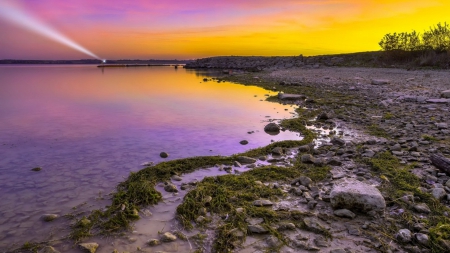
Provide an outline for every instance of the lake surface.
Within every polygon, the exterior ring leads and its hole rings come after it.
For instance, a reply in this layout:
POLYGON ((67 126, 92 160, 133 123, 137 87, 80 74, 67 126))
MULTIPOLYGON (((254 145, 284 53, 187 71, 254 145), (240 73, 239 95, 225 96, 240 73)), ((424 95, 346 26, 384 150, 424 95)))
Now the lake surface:
POLYGON ((149 161, 157 163, 164 160, 207 155, 230 155, 269 144, 273 140, 300 139, 299 134, 286 131, 272 137, 262 130, 269 121, 292 117, 294 107, 264 101, 267 94, 274 94, 257 87, 214 81, 202 81, 212 73, 166 67, 109 68, 103 70, 93 66, 63 66, 35 65, 31 66, 0 66, 0 250, 9 250, 27 241, 40 241, 48 239, 49 234, 67 233, 56 228, 64 221, 46 223, 40 220, 41 215, 46 213, 67 214, 76 206, 89 202, 89 209, 107 205, 108 201, 99 198, 113 191, 117 183, 124 180, 130 172, 144 168, 140 165, 149 161), (158 156, 162 150, 169 153, 169 159, 163 159, 158 156), (248 140, 249 145, 240 145, 240 140, 248 140), (30 170, 36 167, 42 167, 38 173, 30 170))

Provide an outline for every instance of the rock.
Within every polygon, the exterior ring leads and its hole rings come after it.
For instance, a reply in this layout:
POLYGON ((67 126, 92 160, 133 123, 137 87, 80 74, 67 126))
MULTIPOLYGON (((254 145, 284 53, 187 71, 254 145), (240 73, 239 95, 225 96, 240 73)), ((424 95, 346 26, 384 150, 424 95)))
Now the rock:
POLYGON ((151 239, 146 243, 150 246, 154 246, 159 245, 161 244, 160 240, 156 239, 151 239))
POLYGON ((245 221, 250 225, 256 225, 260 224, 264 222, 264 219, 262 218, 246 218, 245 221))
POLYGON ((312 182, 312 180, 308 177, 304 176, 300 176, 297 180, 299 181, 296 181, 300 183, 300 184, 304 186, 309 187, 312 182))
POLYGON ((334 249, 330 250, 330 253, 347 253, 347 251, 343 249, 339 248, 338 249, 334 249))
POLYGON ((378 189, 370 185, 355 179, 347 178, 349 179, 341 179, 336 181, 330 193, 330 201, 333 208, 345 208, 351 210, 359 210, 367 212, 373 210, 377 212, 383 212, 386 206, 385 200, 378 189))
POLYGON ((448 240, 442 239, 438 241, 440 247, 441 246, 444 250, 444 252, 450 252, 450 240, 448 240))
POLYGON ((237 161, 234 161, 233 163, 233 167, 234 166, 239 168, 243 166, 237 161))
POLYGON ((429 239, 428 235, 421 233, 416 233, 414 236, 415 240, 420 244, 424 246, 427 246, 429 243, 429 239))
POLYGON ((168 183, 168 184, 164 186, 164 190, 167 192, 178 192, 178 190, 176 186, 177 185, 171 184, 173 183, 168 183))
POLYGON ((248 225, 247 227, 249 232, 254 233, 259 233, 257 234, 266 233, 269 231, 260 225, 248 225))
POLYGON ((319 247, 328 247, 328 243, 327 242, 322 236, 317 236, 319 237, 314 238, 314 240, 313 240, 316 246, 319 247))
POLYGON ((37 172, 42 170, 42 168, 40 167, 36 167, 31 169, 32 171, 36 171, 37 172))
POLYGON ((313 245, 312 245, 307 241, 295 241, 294 239, 293 243, 295 247, 305 250, 310 251, 318 251, 321 249, 317 247, 313 245))
POLYGON ((322 226, 317 219, 318 218, 310 217, 306 217, 308 218, 304 218, 303 222, 304 222, 306 229, 312 232, 317 233, 322 233, 327 230, 322 226))
POLYGON ((295 230, 296 227, 295 224, 291 223, 281 223, 280 225, 279 223, 278 229, 279 231, 288 230, 295 230))
POLYGON ((45 247, 39 251, 37 252, 40 253, 59 253, 61 252, 55 249, 51 246, 47 246, 45 247))
POLYGON ((181 177, 177 175, 173 175, 171 178, 173 179, 171 180, 178 181, 182 181, 182 178, 181 177))
POLYGON ((307 205, 309 209, 314 210, 318 203, 319 202, 312 200, 310 201, 309 201, 307 205))
POLYGON ((329 113, 323 112, 317 116, 317 119, 320 120, 327 120, 332 118, 331 114, 329 113))
POLYGON ((433 188, 431 192, 432 196, 435 198, 439 200, 443 199, 446 195, 446 191, 442 188, 433 188))
POLYGON ((428 103, 450 103, 450 99, 446 99, 440 98, 442 99, 436 98, 438 99, 429 99, 425 101, 428 103))
POLYGON ((278 98, 282 100, 296 100, 303 99, 306 97, 303 95, 293 94, 289 94, 281 93, 282 92, 278 93, 278 98))
POLYGON ((427 214, 431 212, 430 208, 424 203, 421 203, 417 204, 413 206, 414 210, 420 213, 424 213, 427 214))
POLYGON ((372 85, 385 85, 390 83, 390 81, 385 79, 372 79, 371 82, 372 85))
POLYGON ((271 247, 274 248, 278 246, 279 245, 279 241, 278 238, 272 235, 271 235, 266 238, 266 242, 270 248, 271 247))
POLYGON ((437 128, 441 130, 442 129, 447 129, 448 128, 448 124, 446 123, 437 123, 435 124, 437 128))
POLYGON ((236 158, 237 161, 242 164, 249 164, 256 163, 257 160, 254 158, 244 156, 240 156, 236 158))
POLYGON ((311 154, 305 154, 301 156, 301 162, 303 163, 307 163, 311 164, 314 163, 315 159, 311 154))
POLYGON ((78 244, 79 248, 86 252, 93 253, 95 253, 97 249, 99 246, 99 244, 95 243, 82 243, 78 244))
POLYGON ((327 161, 327 164, 333 166, 341 166, 342 164, 342 163, 338 157, 333 157, 327 161))
POLYGON ((450 98, 450 90, 446 90, 441 92, 441 97, 444 98, 450 98))
POLYGON ((41 216, 41 219, 44 221, 49 222, 54 220, 60 216, 56 214, 45 214, 41 216))
POLYGON ((284 154, 283 149, 284 148, 278 147, 274 147, 276 148, 272 149, 272 154, 277 155, 282 155, 284 154))
POLYGON ((445 186, 449 187, 450 189, 450 179, 446 182, 445 186))
POLYGON ((269 200, 261 199, 259 200, 255 200, 253 203, 254 206, 272 206, 273 204, 274 203, 269 200))
POLYGON ((177 238, 176 236, 169 232, 164 233, 161 237, 161 240, 165 242, 171 242, 176 240, 177 238))
POLYGON ((343 146, 345 145, 345 141, 337 137, 333 137, 330 141, 332 144, 336 145, 343 146))
POLYGON ((271 123, 267 124, 264 128, 264 131, 270 133, 279 133, 280 131, 280 127, 275 123, 271 123))
POLYGON ((400 229, 396 235, 397 240, 398 240, 403 243, 409 243, 411 241, 412 237, 411 231, 407 229, 400 229))
POLYGON ((300 146, 298 149, 299 152, 305 153, 310 151, 310 146, 308 145, 302 145, 304 146, 300 146))
POLYGON ((338 216, 339 217, 343 217, 352 219, 356 217, 356 215, 354 213, 347 209, 339 209, 334 211, 334 215, 338 216))
POLYGON ((237 238, 244 238, 245 236, 244 232, 241 230, 237 228, 233 228, 235 229, 230 230, 228 233, 232 235, 237 238))
POLYGON ((207 219, 205 217, 200 215, 200 216, 197 217, 196 222, 197 223, 201 223, 205 221, 207 219))
POLYGON ((241 145, 247 145, 248 143, 248 141, 247 140, 243 140, 239 142, 241 145))
POLYGON ((166 158, 170 155, 166 152, 161 152, 160 155, 161 158, 166 158))

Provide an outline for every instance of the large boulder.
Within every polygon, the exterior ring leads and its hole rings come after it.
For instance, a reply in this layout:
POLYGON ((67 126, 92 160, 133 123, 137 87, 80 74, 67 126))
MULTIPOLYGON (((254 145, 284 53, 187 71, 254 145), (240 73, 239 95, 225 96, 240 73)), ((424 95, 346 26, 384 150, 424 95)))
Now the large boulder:
POLYGON ((336 181, 330 193, 330 201, 333 207, 333 208, 342 209, 356 210, 366 212, 370 211, 383 212, 386 206, 385 200, 378 189, 366 183, 359 181, 355 179, 342 179, 337 181, 336 181))

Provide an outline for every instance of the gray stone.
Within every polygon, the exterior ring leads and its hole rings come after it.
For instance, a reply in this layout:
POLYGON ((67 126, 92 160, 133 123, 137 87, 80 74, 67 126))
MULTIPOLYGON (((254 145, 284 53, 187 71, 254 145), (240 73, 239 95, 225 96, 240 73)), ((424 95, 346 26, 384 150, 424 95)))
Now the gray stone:
POLYGON ((166 158, 170 155, 166 152, 161 152, 160 155, 161 158, 166 158))
POLYGON ((333 208, 343 208, 351 210, 371 211, 373 210, 377 212, 383 212, 386 206, 385 200, 378 189, 370 185, 355 179, 347 178, 349 179, 341 179, 336 181, 330 193, 330 201, 333 208))
POLYGON ((248 141, 247 140, 243 140, 239 142, 241 145, 247 145, 248 143, 248 141))
POLYGON ((327 161, 327 164, 333 166, 341 166, 342 164, 342 163, 338 157, 333 157, 327 161))
POLYGON ((176 240, 177 238, 176 236, 169 232, 165 232, 161 237, 161 241, 167 242, 171 242, 176 240))
POLYGON ((424 246, 427 246, 429 243, 429 239, 428 235, 421 233, 416 233, 414 236, 416 241, 420 244, 424 246))
POLYGON ((238 156, 236 159, 239 163, 244 164, 251 164, 256 162, 257 160, 254 158, 249 157, 245 156, 238 156))
POLYGON ((306 217, 308 218, 304 218, 303 222, 304 222, 306 229, 312 232, 317 233, 323 233, 326 229, 325 227, 321 225, 317 219, 318 218, 310 217, 306 217))
POLYGON ((305 145, 301 146, 298 148, 299 152, 305 153, 310 151, 310 146, 308 145, 305 145))
POLYGON ((343 217, 352 219, 356 217, 356 215, 354 213, 347 209, 339 209, 334 211, 334 215, 338 216, 339 217, 343 217))
POLYGON ((150 246, 154 246, 159 245, 161 244, 160 240, 156 239, 151 239, 146 243, 150 246))
POLYGON ((435 124, 438 128, 439 129, 447 129, 448 128, 448 124, 446 123, 437 123, 435 124))
POLYGON ((177 175, 173 175, 171 178, 172 180, 177 181, 182 181, 182 178, 181 177, 177 175))
POLYGON ((450 178, 445 184, 445 186, 450 187, 450 178))
POLYGON ((436 99, 430 99, 426 100, 426 102, 431 103, 450 103, 450 99, 438 98, 434 98, 436 99))
POLYGON ((173 183, 169 183, 164 186, 164 190, 167 192, 178 192, 178 190, 176 186, 177 185, 171 184, 173 183))
POLYGON ((446 90, 441 92, 441 97, 446 98, 450 98, 450 90, 446 90))
POLYGON ((305 154, 301 156, 301 162, 304 163, 308 163, 310 164, 315 162, 315 158, 310 154, 305 154))
POLYGON ((233 166, 238 167, 239 168, 243 166, 238 162, 238 161, 234 161, 233 166))
POLYGON ((299 180, 298 182, 302 185, 308 187, 309 187, 312 182, 312 179, 308 178, 310 177, 302 176, 301 176, 297 179, 299 180))
POLYGON ((99 246, 99 244, 95 243, 82 243, 78 244, 79 248, 86 252, 93 253, 95 253, 97 249, 99 246))
POLYGON ((383 79, 372 79, 371 82, 372 85, 382 85, 389 84, 390 82, 389 80, 383 79))
POLYGON ((307 241, 296 241, 294 240, 293 242, 294 246, 300 249, 306 250, 309 251, 320 251, 320 248, 317 247, 313 245, 307 241))
POLYGON ((263 199, 259 199, 261 200, 255 200, 253 203, 254 206, 272 206, 273 204, 274 203, 269 200, 263 199))
POLYGON ((413 206, 414 210, 420 213, 424 213, 427 214, 431 212, 430 208, 424 203, 421 203, 417 204, 413 206))
POLYGON ((45 214, 41 216, 41 219, 44 221, 49 222, 54 220, 58 218, 60 216, 56 214, 45 214))
POLYGON ((278 230, 282 231, 285 230, 295 230, 296 227, 295 224, 291 223, 280 223, 278 226, 278 230))
POLYGON ((407 229, 400 229, 396 235, 397 240, 398 240, 403 243, 409 243, 411 241, 412 237, 411 231, 407 229))
POLYGON ((277 237, 276 237, 272 235, 271 235, 266 238, 266 242, 268 245, 268 246, 273 248, 277 247, 280 243, 277 237))
POLYGON ((264 219, 262 218, 246 218, 245 221, 250 225, 258 225, 264 222, 264 219))
POLYGON ((303 99, 306 97, 303 95, 293 94, 289 94, 281 93, 282 92, 278 93, 278 98, 282 100, 296 100, 303 99))
POLYGON ((331 143, 335 145, 344 146, 346 142, 340 138, 338 137, 333 137, 330 141, 331 143))
POLYGON ((267 124, 264 128, 264 131, 270 133, 279 133, 280 131, 280 127, 275 123, 271 123, 267 124))
POLYGON ((327 247, 329 246, 326 240, 321 236, 317 236, 317 237, 313 239, 315 240, 313 240, 316 246, 319 247, 327 247))
POLYGON ((257 233, 259 234, 263 233, 267 233, 268 231, 268 230, 260 225, 248 225, 247 227, 250 232, 253 233, 257 233))
POLYGON ((284 154, 283 149, 284 148, 278 147, 274 147, 276 148, 272 149, 272 154, 277 155, 282 155, 284 154))
POLYGON ((61 252, 57 250, 51 246, 47 246, 45 247, 39 251, 37 252, 40 253, 59 253, 61 252))
POLYGON ((432 196, 437 199, 441 200, 442 199, 446 196, 446 193, 444 189, 442 188, 433 188, 431 192, 432 196))

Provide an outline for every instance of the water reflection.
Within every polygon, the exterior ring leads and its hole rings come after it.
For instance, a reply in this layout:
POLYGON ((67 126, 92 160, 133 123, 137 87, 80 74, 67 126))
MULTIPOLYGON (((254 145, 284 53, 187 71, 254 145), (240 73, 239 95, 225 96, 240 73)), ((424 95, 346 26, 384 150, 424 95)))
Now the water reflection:
POLYGON ((270 121, 291 117, 294 107, 259 101, 269 92, 259 88, 228 83, 205 82, 201 80, 210 73, 166 67, 113 68, 102 70, 93 66, 0 66, 0 159, 0 187, 2 202, 0 209, 0 249, 7 249, 14 243, 45 239, 58 223, 45 223, 39 219, 43 213, 65 214, 74 207, 89 200, 90 208, 107 204, 100 198, 108 193, 132 171, 138 170, 144 161, 160 162, 159 152, 164 151, 170 154, 169 159, 206 155, 229 155, 268 144, 272 141, 301 138, 297 134, 286 131, 274 136, 266 135, 262 128, 270 121), (32 172, 31 168, 42 167, 41 172, 32 172), (243 139, 250 143, 244 146, 238 143, 243 139))

